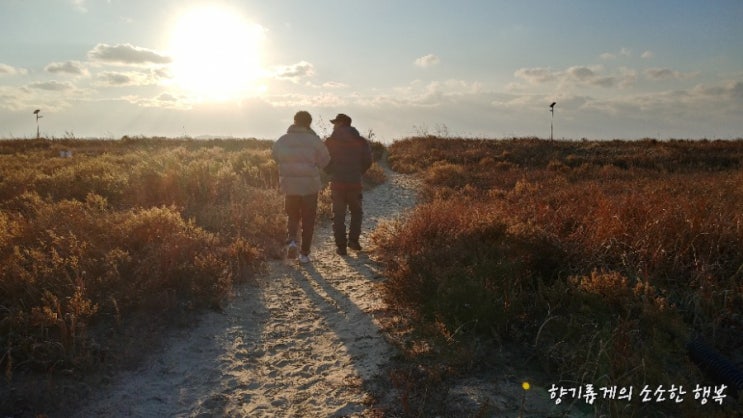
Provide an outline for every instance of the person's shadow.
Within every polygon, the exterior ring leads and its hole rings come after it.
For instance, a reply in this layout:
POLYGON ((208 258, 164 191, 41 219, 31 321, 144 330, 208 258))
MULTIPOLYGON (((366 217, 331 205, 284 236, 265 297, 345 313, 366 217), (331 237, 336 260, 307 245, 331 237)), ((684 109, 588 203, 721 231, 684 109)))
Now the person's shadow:
POLYGON ((379 327, 372 319, 369 313, 365 312, 345 294, 332 285, 311 263, 292 270, 292 276, 300 287, 323 316, 329 329, 333 331, 345 347, 363 384, 369 384, 378 372, 381 365, 387 362, 392 353, 392 348, 383 337, 379 327))

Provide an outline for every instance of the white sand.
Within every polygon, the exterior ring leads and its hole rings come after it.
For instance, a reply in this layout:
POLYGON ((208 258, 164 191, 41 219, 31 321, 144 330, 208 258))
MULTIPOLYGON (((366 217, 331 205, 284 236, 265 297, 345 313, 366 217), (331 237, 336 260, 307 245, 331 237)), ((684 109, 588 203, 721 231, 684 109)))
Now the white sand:
MULTIPOLYGON (((207 312, 195 328, 175 332, 161 352, 155 353, 138 371, 122 373, 107 387, 99 388, 85 407, 75 416, 198 417, 221 416, 291 416, 304 417, 369 416, 369 395, 366 386, 395 351, 381 335, 375 315, 384 309, 379 289, 381 268, 363 252, 343 257, 336 255, 329 222, 323 221, 316 228, 311 264, 299 265, 295 262, 271 261, 267 276, 259 278, 259 286, 242 286, 223 313, 207 312)), ((364 232, 372 231, 379 220, 396 216, 415 203, 416 183, 411 177, 396 174, 387 170, 388 182, 364 194, 364 232)), ((369 244, 362 233, 362 246, 369 244)))

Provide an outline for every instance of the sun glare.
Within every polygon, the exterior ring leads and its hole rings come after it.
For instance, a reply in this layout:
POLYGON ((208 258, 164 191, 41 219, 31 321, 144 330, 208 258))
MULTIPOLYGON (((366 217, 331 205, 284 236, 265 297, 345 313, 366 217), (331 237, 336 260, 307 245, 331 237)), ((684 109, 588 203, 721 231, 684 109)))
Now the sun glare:
POLYGON ((170 49, 173 59, 172 70, 175 84, 195 101, 223 101, 237 98, 242 95, 255 93, 261 89, 257 84, 262 74, 261 63, 261 46, 264 34, 260 26, 247 21, 238 14, 226 9, 210 6, 190 9, 178 19, 170 33, 170 49))

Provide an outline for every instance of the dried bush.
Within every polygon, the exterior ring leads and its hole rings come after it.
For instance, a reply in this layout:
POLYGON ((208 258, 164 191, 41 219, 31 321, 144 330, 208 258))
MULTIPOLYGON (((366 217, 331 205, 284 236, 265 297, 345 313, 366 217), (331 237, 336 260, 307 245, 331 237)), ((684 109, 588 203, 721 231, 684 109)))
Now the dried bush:
POLYGON ((442 322, 450 334, 462 327, 506 335, 513 324, 533 303, 531 299, 540 282, 553 282, 557 274, 558 261, 563 255, 539 231, 509 230, 506 217, 493 207, 480 203, 437 200, 416 208, 404 222, 383 224, 373 235, 375 244, 381 253, 387 256, 389 279, 385 286, 387 297, 393 304, 411 308, 424 320, 442 322))
POLYGON ((363 183, 366 188, 373 187, 382 184, 386 181, 386 175, 383 168, 375 161, 369 169, 364 173, 363 178, 363 183))
POLYGON ((205 141, 126 138, 120 141, 4 141, 0 146, 0 320, 0 364, 10 378, 16 370, 54 371, 62 368, 81 370, 97 367, 96 354, 111 335, 110 330, 122 328, 131 316, 149 314, 154 322, 180 312, 221 305, 228 296, 234 283, 249 280, 261 267, 266 254, 276 254, 283 228, 283 202, 276 189, 276 165, 270 158, 271 141, 205 141), (73 158, 60 158, 59 150, 72 150, 73 158))
MULTIPOLYGON (((382 226, 374 236, 382 258, 387 262, 386 300, 403 311, 420 329, 449 344, 458 341, 466 344, 483 338, 520 343, 529 359, 538 359, 543 370, 557 381, 614 385, 658 384, 672 382, 690 387, 704 378, 686 357, 685 344, 692 335, 702 335, 724 354, 733 356, 743 344, 740 332, 743 327, 743 214, 739 207, 743 197, 743 141, 543 141, 532 138, 505 140, 473 140, 424 137, 397 141, 389 147, 389 160, 395 170, 420 173, 424 183, 424 203, 403 220, 382 226)), ((679 409, 669 405, 663 413, 695 415, 699 413, 688 403, 679 409)), ((610 403, 603 403, 594 413, 622 414, 610 403)))

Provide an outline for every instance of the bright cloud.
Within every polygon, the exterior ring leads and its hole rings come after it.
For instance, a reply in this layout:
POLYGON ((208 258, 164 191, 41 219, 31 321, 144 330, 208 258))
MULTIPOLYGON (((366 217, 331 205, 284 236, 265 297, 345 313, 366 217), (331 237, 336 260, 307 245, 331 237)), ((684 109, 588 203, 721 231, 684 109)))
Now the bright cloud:
POLYGON ((347 88, 348 86, 347 84, 338 82, 330 81, 322 84, 322 87, 325 88, 339 89, 340 88, 347 88))
POLYGON ((87 13, 87 9, 85 5, 86 1, 87 0, 71 0, 71 3, 75 10, 76 10, 82 13, 87 13))
POLYGON ((628 57, 632 55, 631 49, 624 47, 617 52, 606 52, 599 55, 600 58, 604 60, 612 60, 616 59, 621 56, 626 57, 628 57))
POLYGON ((92 60, 108 63, 128 65, 168 64, 173 60, 169 57, 149 49, 139 47, 128 44, 109 45, 104 43, 100 43, 88 52, 88 57, 92 60))
POLYGON ((54 80, 50 81, 42 82, 38 82, 32 83, 26 86, 27 88, 35 90, 56 91, 63 91, 72 90, 76 87, 68 82, 61 82, 54 80))
POLYGON ((117 87, 126 86, 141 86, 155 84, 158 82, 159 77, 152 72, 148 73, 142 72, 124 72, 107 71, 97 74, 97 84, 101 86, 113 86, 117 87))
POLYGON ((575 85, 579 85, 603 87, 607 88, 612 87, 626 87, 632 84, 637 80, 636 71, 622 67, 618 70, 616 74, 603 74, 605 70, 602 66, 593 67, 583 66, 572 66, 563 71, 555 71, 544 68, 523 68, 516 71, 514 76, 523 80, 532 85, 539 85, 555 81, 563 84, 567 83, 575 85))
POLYGON ((294 64, 276 67, 274 71, 275 77, 281 79, 286 79, 296 83, 300 82, 302 79, 311 77, 315 75, 314 65, 306 61, 301 61, 294 64))
POLYGON ((88 75, 88 72, 84 65, 78 61, 67 61, 65 62, 54 62, 47 65, 44 70, 50 73, 57 74, 61 73, 62 74, 78 75, 82 76, 84 75, 88 75))
POLYGON ((17 68, 6 64, 0 63, 0 76, 7 75, 24 75, 28 73, 28 70, 20 68, 17 68))
POLYGON ((526 81, 531 84, 540 84, 555 80, 556 76, 552 71, 546 68, 523 68, 517 70, 514 74, 515 77, 522 79, 526 81))
POLYGON ((325 93, 318 95, 312 95, 288 93, 279 95, 267 96, 264 98, 270 105, 275 107, 296 108, 300 107, 307 108, 337 108, 349 105, 349 97, 343 97, 330 93, 325 93))
POLYGON ((437 55, 429 54, 424 56, 420 57, 415 60, 415 65, 422 68, 428 68, 436 65, 440 63, 440 59, 437 55))
POLYGON ((122 97, 121 100, 130 103, 139 107, 158 109, 166 109, 187 110, 191 109, 192 104, 186 99, 171 93, 163 92, 154 97, 143 97, 134 95, 130 95, 122 97))

